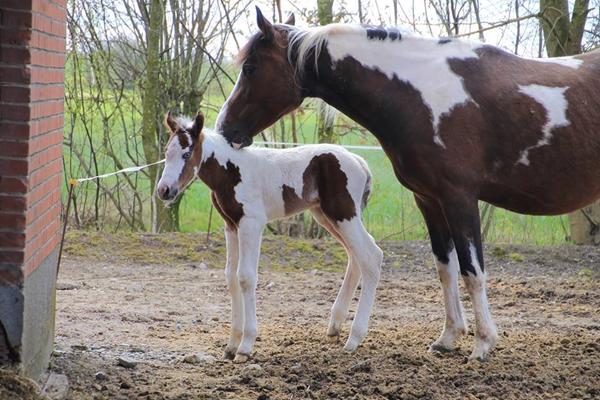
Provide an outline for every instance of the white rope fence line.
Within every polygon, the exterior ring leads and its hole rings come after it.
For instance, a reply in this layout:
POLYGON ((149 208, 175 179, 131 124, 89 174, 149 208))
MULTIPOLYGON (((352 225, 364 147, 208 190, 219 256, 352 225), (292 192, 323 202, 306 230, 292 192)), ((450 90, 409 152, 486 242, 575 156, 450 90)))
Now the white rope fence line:
MULTIPOLYGON (((164 163, 166 159, 164 159, 151 163, 139 166, 133 166, 121 169, 121 170, 89 177, 81 178, 75 178, 69 179, 69 184, 74 185, 78 183, 89 181, 97 179, 101 179, 120 174, 125 173, 137 172, 148 167, 164 163)), ((294 147, 306 145, 302 143, 286 142, 264 141, 258 141, 254 143, 261 146, 273 146, 294 147)), ((379 146, 344 145, 337 145, 348 149, 359 150, 373 150, 380 151, 383 149, 379 146)))
MULTIPOLYGON (((278 146, 276 145, 287 147, 294 147, 308 145, 304 143, 282 142, 266 141, 257 141, 253 143, 258 145, 262 145, 266 146, 269 145, 274 146, 272 145, 278 146)), ((335 144, 336 146, 340 146, 348 149, 365 150, 374 150, 383 151, 382 147, 378 146, 373 146, 351 145, 345 145, 335 144)))
POLYGON ((68 183, 78 183, 92 180, 96 179, 100 179, 112 176, 123 173, 137 172, 148 167, 159 164, 164 163, 165 159, 152 163, 139 166, 134 166, 125 168, 117 171, 99 175, 91 177, 70 179, 68 183))

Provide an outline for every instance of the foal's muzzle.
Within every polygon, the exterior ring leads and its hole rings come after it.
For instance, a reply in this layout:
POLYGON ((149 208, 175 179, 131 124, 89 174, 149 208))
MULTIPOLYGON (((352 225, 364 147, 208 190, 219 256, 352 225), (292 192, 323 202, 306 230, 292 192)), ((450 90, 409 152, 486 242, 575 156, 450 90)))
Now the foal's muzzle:
POLYGON ((160 199, 164 201, 169 201, 175 199, 178 193, 178 189, 174 188, 170 188, 167 186, 162 186, 157 188, 157 194, 160 199))

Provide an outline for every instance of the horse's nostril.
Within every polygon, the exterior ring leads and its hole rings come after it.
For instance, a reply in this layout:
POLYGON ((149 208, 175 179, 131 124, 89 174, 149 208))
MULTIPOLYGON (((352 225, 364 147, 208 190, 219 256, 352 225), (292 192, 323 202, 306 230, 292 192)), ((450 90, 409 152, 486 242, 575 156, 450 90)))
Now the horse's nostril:
POLYGON ((170 189, 166 186, 161 186, 157 188, 157 193, 159 198, 164 199, 168 196, 169 190, 170 189))

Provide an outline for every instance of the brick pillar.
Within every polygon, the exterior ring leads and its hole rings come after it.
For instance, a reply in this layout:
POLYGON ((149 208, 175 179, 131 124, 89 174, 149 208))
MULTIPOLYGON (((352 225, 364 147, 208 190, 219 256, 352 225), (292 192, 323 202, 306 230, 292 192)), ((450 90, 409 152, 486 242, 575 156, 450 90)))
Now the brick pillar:
POLYGON ((60 230, 62 151, 63 128, 66 0, 0 0, 0 364, 15 364, 24 374, 36 378, 47 368, 54 335, 54 317, 56 266, 60 230))

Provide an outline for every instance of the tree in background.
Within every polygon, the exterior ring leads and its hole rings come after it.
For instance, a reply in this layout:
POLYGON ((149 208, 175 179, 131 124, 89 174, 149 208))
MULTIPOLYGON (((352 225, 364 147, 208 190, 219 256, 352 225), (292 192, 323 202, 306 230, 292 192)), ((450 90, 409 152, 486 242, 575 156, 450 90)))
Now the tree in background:
MULTIPOLYGON (((72 176, 91 176, 128 166, 155 162, 161 159, 167 137, 162 126, 162 117, 167 110, 190 115, 197 111, 210 84, 218 91, 224 100, 230 89, 225 87, 222 79, 234 80, 222 69, 226 43, 234 33, 232 27, 242 14, 249 0, 157 0, 143 1, 117 0, 110 2, 99 0, 72 0, 68 14, 69 46, 66 81, 67 141, 65 172, 72 176)), ((160 167, 150 167, 139 174, 95 181, 77 188, 74 212, 77 226, 92 224, 99 230, 105 222, 116 229, 123 225, 136 229, 159 231, 179 230, 179 201, 167 209, 160 203, 155 203, 153 194, 160 167)), ((220 105, 204 102, 203 106, 215 109, 220 105)))
MULTIPOLYGON (((555 57, 579 54, 582 50, 582 40, 589 11, 589 0, 575 0, 572 13, 569 12, 569 5, 567 0, 540 0, 540 22, 544 35, 546 51, 549 57, 555 57)), ((578 244, 600 244, 600 201, 575 212, 570 214, 571 240, 578 244)))
MULTIPOLYGON (((159 106, 158 101, 159 97, 160 45, 160 38, 162 33, 164 18, 163 19, 164 6, 161 0, 151 0, 149 13, 147 33, 147 42, 145 58, 146 62, 146 70, 144 81, 142 112, 142 126, 141 133, 144 153, 147 162, 153 163, 159 160, 160 151, 158 146, 160 142, 159 137, 160 130, 157 123, 157 118, 159 114, 159 106)), ((179 201, 169 209, 156 204, 155 197, 151 196, 151 204, 152 216, 157 215, 153 220, 153 231, 162 230, 171 231, 178 228, 176 215, 179 201)), ((154 192, 158 178, 158 166, 153 166, 148 169, 150 181, 150 191, 154 192)))

